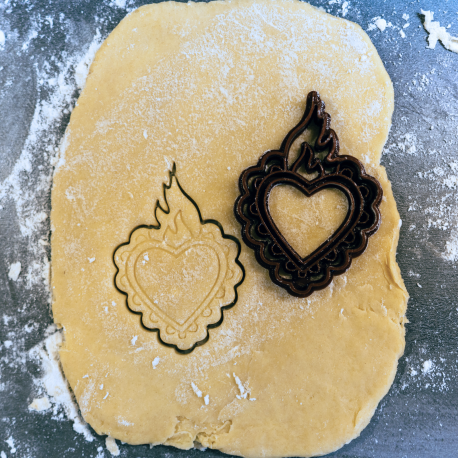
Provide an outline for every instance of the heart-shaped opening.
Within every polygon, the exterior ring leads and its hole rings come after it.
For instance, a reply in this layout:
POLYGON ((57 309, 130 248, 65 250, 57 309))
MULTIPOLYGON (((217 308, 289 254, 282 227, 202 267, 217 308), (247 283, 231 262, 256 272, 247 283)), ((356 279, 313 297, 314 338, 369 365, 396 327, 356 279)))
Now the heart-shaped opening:
POLYGON ((336 189, 325 188, 311 196, 307 196, 293 186, 280 185, 273 188, 269 195, 268 204, 269 211, 276 226, 294 250, 303 258, 309 255, 333 235, 344 221, 348 211, 348 200, 344 193, 336 189))

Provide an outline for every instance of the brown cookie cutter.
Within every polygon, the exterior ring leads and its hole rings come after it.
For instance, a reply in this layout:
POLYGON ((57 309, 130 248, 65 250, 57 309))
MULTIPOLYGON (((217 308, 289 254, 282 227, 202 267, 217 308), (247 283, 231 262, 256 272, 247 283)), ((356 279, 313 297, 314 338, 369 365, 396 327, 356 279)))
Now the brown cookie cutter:
POLYGON ((368 237, 375 233, 379 227, 381 218, 379 207, 383 193, 380 183, 373 177, 366 174, 363 164, 355 158, 349 155, 339 156, 339 142, 336 132, 330 128, 332 118, 325 111, 325 104, 316 91, 308 93, 305 112, 300 122, 287 134, 279 150, 268 151, 262 155, 257 164, 246 169, 242 173, 239 180, 240 195, 235 202, 234 211, 236 217, 242 226, 242 237, 246 244, 255 251, 256 260, 268 270, 272 281, 296 297, 305 297, 329 285, 335 275, 343 274, 350 266, 352 259, 362 254, 367 247, 368 237), (333 188, 341 191, 348 198, 348 211, 345 219, 333 235, 308 256, 302 257, 294 250, 275 224, 270 213, 268 203, 270 193, 274 187, 281 185, 293 186, 306 196, 310 196, 326 188, 333 188), (288 157, 292 145, 313 121, 318 127, 320 131, 313 147, 306 142, 302 142, 299 155, 291 166, 288 157), (317 173, 317 177, 309 180, 298 172, 302 169, 309 174, 317 173), (317 154, 329 150, 322 159, 317 154))

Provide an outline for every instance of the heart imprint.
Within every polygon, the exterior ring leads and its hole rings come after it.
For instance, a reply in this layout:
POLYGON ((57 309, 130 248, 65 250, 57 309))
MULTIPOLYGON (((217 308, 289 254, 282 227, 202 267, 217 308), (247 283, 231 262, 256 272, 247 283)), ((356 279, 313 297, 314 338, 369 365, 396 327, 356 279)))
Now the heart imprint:
POLYGON ((207 245, 192 245, 180 250, 173 250, 172 248, 152 247, 140 253, 135 263, 134 272, 137 283, 148 299, 167 316, 178 324, 183 325, 206 300, 208 296, 216 294, 215 286, 218 281, 220 266, 218 255, 214 249, 207 245))

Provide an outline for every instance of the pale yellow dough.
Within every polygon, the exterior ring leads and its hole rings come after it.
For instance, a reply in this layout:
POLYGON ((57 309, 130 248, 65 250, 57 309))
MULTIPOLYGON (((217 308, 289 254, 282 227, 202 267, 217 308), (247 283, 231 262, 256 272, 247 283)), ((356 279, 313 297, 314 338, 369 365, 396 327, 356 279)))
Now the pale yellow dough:
MULTIPOLYGON (((395 258, 400 221, 386 172, 378 162, 389 130, 393 105, 393 87, 373 44, 358 25, 331 16, 299 1, 238 0, 193 4, 166 2, 139 8, 121 22, 98 51, 66 133, 65 150, 55 174, 52 196, 52 275, 54 320, 64 327, 65 344, 60 352, 63 368, 84 417, 97 432, 132 444, 153 443, 191 449, 195 441, 223 452, 252 457, 311 456, 332 452, 360 434, 392 383, 404 345, 404 317, 408 298, 395 258), (210 331, 210 341, 185 356, 161 344, 156 333, 140 326, 140 317, 127 309, 126 296, 115 288, 114 253, 138 225, 153 225, 156 200, 165 208, 162 183, 169 183, 169 171, 175 161, 180 185, 199 207, 203 218, 219 220, 225 232, 242 240, 233 212, 241 171, 254 164, 265 150, 278 148, 285 134, 298 122, 304 109, 306 96, 313 89, 321 94, 340 140, 342 154, 354 154, 383 185, 382 224, 365 251, 345 274, 336 277, 330 286, 304 299, 294 298, 270 281, 267 271, 256 263, 253 251, 242 244, 240 260, 247 272, 236 305, 225 312, 222 325, 210 331)), ((271 210, 294 247, 303 252, 315 248, 302 241, 295 220, 310 233, 310 240, 320 244, 320 233, 332 230, 346 212, 340 195, 327 195, 311 204, 280 190, 271 200, 271 210), (316 229, 309 215, 317 214, 316 229)), ((161 266, 171 262, 176 276, 180 271, 179 250, 161 255, 161 266)), ((194 245, 194 255, 205 252, 220 268, 226 261, 207 247, 194 245)), ((233 264, 235 253, 229 244, 224 250, 228 266, 233 264)), ((198 295, 187 278, 190 298, 197 304, 198 295)), ((188 270, 198 272, 199 263, 192 262, 188 270)), ((219 277, 215 276, 206 287, 209 291, 219 277)), ((144 282, 158 274, 146 272, 144 282)), ((179 207, 185 226, 187 212, 179 207)), ((198 226, 192 237, 203 236, 198 226)), ((217 314, 224 296, 214 309, 217 314)), ((187 316, 178 314, 182 324, 187 316)))

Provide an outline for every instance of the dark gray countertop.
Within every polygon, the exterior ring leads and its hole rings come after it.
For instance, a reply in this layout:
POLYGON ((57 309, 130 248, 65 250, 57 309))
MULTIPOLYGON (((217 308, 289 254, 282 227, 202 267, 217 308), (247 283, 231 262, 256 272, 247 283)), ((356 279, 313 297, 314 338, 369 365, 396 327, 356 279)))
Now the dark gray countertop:
MULTIPOLYGON (((435 11, 435 19, 458 36, 458 0, 404 2, 400 0, 372 1, 350 0, 345 17, 359 24, 366 30, 374 17, 380 16, 393 25, 382 32, 377 28, 368 32, 392 79, 395 90, 395 109, 392 128, 382 161, 387 168, 403 223, 397 257, 410 296, 405 355, 400 361, 397 376, 389 393, 381 402, 372 420, 360 437, 330 456, 337 458, 458 457, 458 287, 456 265, 458 260, 458 56, 438 43, 435 50, 426 49, 428 35, 422 26, 421 9, 435 11), (407 37, 401 38, 401 28, 407 37)), ((147 2, 139 0, 92 1, 46 0, 14 1, 0 0, 0 29, 5 35, 4 44, 0 33, 0 245, 0 422, 0 450, 8 457, 109 457, 104 437, 96 436, 91 443, 73 430, 73 423, 59 407, 38 413, 29 411, 27 406, 40 392, 38 380, 44 369, 30 351, 44 340, 46 330, 52 323, 49 294, 41 274, 49 256, 49 247, 39 243, 49 239, 49 228, 51 152, 60 142, 69 119, 69 113, 79 93, 74 78, 74 65, 98 35, 103 39, 130 10, 147 2), (16 282, 8 277, 11 264, 21 262, 21 274, 16 282)), ((216 451, 182 451, 166 447, 120 445, 121 457, 207 457, 226 456, 216 451)), ((310 2, 340 17, 345 12, 344 0, 310 2)))

